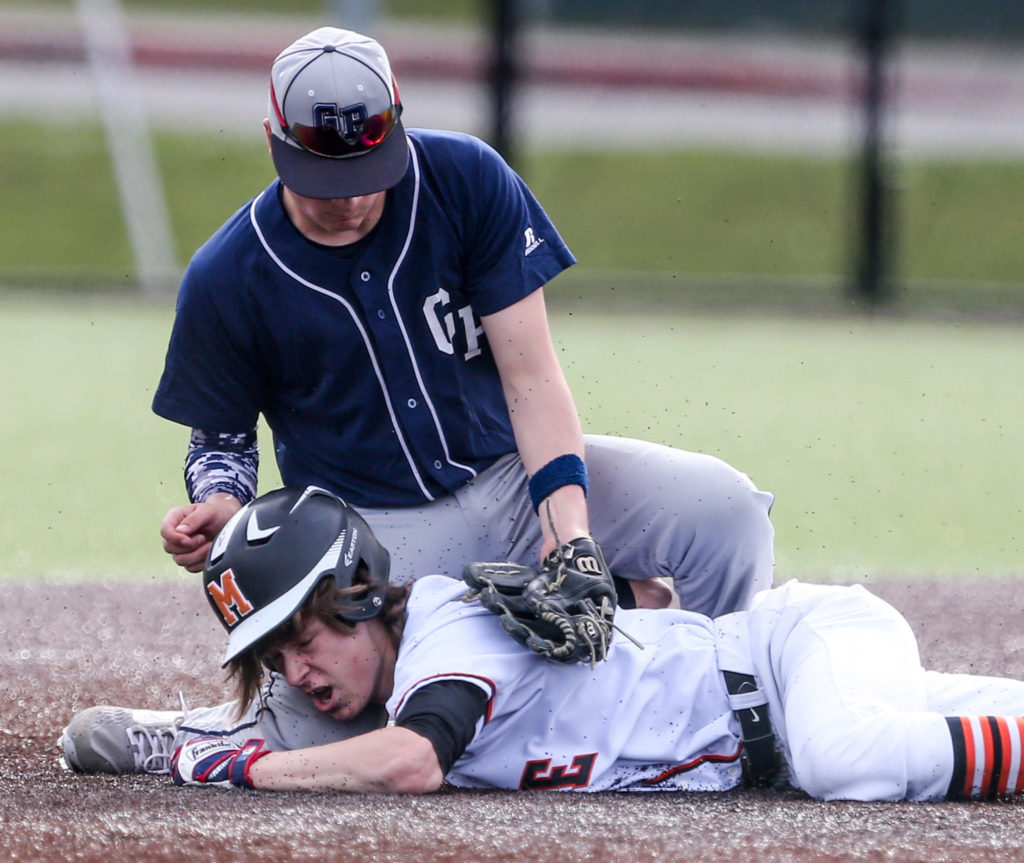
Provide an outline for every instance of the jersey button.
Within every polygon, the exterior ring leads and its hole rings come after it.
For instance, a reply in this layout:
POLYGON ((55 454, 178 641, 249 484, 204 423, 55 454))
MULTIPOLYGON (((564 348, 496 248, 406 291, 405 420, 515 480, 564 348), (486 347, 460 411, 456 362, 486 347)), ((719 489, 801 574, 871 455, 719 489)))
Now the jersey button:
POLYGON ((371 278, 371 274, 367 271, 360 272, 360 279, 364 282, 368 282, 371 278))
POLYGON ((386 313, 383 309, 379 309, 377 313, 378 318, 382 320, 386 317, 386 313))
POLYGON ((442 466, 442 462, 439 460, 435 460, 434 462, 434 466, 435 470, 441 470, 442 466))
POLYGON ((412 398, 408 399, 407 404, 409 408, 414 408, 417 406, 417 402, 415 398, 412 398))

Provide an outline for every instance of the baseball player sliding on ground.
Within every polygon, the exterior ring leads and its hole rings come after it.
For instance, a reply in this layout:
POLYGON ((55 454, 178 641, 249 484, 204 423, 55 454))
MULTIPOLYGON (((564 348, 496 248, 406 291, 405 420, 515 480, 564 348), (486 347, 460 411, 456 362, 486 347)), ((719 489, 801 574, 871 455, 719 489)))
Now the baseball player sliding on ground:
MULTIPOLYGON (((84 712, 65 731, 60 742, 67 761, 77 769, 134 771, 157 765, 180 785, 371 792, 431 792, 444 784, 473 788, 653 791, 721 791, 747 782, 790 784, 819 799, 932 800, 1016 794, 1024 787, 1024 681, 923 671, 910 627, 894 609, 861 588, 790 584, 758 594, 750 609, 714 619, 684 610, 620 610, 607 656, 567 665, 550 662, 504 632, 502 622, 451 577, 424 577, 405 589, 387 585, 387 554, 360 515, 328 491, 309 488, 278 490, 249 504, 228 524, 211 551, 203 582, 211 606, 229 634, 225 660, 238 684, 238 701, 161 726, 167 715, 103 707, 84 712), (383 705, 394 722, 349 739, 288 751, 280 731, 322 715, 343 721, 366 713, 366 705, 383 705), (273 715, 257 696, 266 675, 272 687, 285 681, 306 695, 307 714, 273 715)), ((467 580, 477 584, 501 566, 482 564, 467 567, 467 580)))

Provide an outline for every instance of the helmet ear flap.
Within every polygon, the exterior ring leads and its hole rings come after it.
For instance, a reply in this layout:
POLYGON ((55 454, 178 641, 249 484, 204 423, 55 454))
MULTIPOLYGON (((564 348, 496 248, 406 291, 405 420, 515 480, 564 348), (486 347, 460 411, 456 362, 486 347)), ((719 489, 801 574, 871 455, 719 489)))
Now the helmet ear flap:
POLYGON ((366 521, 353 508, 348 508, 348 534, 341 565, 335 573, 335 583, 339 589, 356 584, 364 584, 367 588, 366 594, 346 609, 342 619, 352 623, 368 620, 378 615, 383 608, 390 566, 390 553, 379 543, 366 521))
POLYGON ((383 610, 383 589, 377 591, 371 589, 370 593, 361 601, 351 606, 347 601, 345 611, 336 615, 342 620, 348 623, 356 623, 374 618, 383 610))

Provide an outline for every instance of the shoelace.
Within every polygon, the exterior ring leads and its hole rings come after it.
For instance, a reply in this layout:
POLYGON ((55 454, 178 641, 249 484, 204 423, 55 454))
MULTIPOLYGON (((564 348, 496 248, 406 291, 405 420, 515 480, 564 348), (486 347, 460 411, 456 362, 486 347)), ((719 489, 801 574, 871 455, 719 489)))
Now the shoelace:
POLYGON ((183 694, 178 692, 183 715, 168 725, 155 727, 142 725, 132 726, 126 729, 135 762, 136 769, 149 774, 169 774, 174 742, 179 728, 188 713, 188 709, 183 694))
POLYGON ((157 728, 142 726, 134 726, 126 729, 135 761, 136 769, 149 774, 169 774, 173 745, 176 734, 176 724, 157 728))

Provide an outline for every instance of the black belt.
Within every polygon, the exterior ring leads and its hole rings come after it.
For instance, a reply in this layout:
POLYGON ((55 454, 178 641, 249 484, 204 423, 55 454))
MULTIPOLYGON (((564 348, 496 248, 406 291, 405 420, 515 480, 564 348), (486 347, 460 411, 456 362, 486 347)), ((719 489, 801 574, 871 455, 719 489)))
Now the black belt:
POLYGON ((729 671, 722 671, 729 696, 752 696, 752 704, 736 705, 737 698, 731 698, 730 703, 740 726, 743 745, 742 761, 747 782, 754 787, 766 787, 771 785, 779 769, 779 759, 767 703, 755 703, 763 699, 757 697, 758 687, 755 679, 752 675, 729 671))

